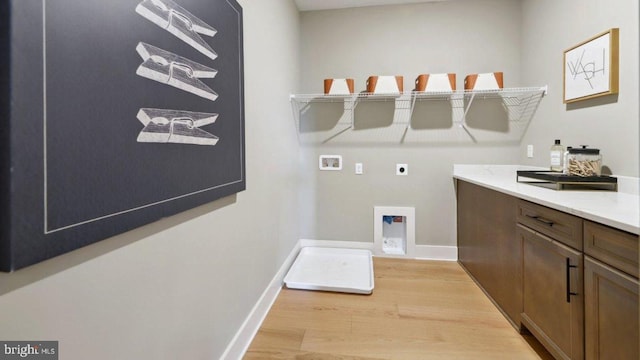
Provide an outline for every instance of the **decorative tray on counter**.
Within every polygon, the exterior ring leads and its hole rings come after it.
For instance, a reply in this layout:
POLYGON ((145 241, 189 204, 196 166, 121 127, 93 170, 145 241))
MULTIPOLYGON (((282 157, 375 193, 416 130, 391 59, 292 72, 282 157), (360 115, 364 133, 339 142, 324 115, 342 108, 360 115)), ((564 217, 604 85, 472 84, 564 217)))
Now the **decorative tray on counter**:
POLYGON ((557 190, 602 190, 617 191, 617 178, 610 176, 593 176, 583 177, 575 175, 568 175, 556 172, 533 170, 517 170, 517 182, 522 183, 526 183, 545 186, 553 188, 557 190))

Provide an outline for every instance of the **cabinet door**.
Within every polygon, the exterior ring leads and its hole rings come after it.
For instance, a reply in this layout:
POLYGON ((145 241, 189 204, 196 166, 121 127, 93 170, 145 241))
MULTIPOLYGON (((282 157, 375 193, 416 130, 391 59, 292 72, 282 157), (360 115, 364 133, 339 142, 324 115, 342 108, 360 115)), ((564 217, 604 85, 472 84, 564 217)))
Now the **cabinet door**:
POLYGON ((604 359, 633 360, 640 359, 639 342, 639 285, 638 280, 627 275, 589 257, 585 257, 585 341, 586 359, 604 359))
POLYGON ((522 314, 522 324, 558 359, 583 359, 583 341, 584 328, 582 278, 583 265, 582 254, 545 236, 535 232, 523 226, 518 225, 517 233, 523 238, 523 265, 524 310, 522 314))
POLYGON ((511 196, 473 184, 462 181, 457 181, 457 191, 458 201, 457 205, 458 253, 459 262, 475 280, 518 330, 520 326, 520 315, 522 311, 522 243, 516 235, 516 209, 517 199, 511 196))

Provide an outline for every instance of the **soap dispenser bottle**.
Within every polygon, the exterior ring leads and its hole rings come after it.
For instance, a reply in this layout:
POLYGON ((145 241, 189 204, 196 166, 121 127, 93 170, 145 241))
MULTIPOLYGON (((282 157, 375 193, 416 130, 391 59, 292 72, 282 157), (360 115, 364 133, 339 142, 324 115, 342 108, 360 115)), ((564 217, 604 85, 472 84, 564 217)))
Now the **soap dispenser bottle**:
POLYGON ((560 140, 556 139, 554 144, 550 150, 550 170, 556 172, 563 172, 563 165, 564 149, 560 142, 560 140))

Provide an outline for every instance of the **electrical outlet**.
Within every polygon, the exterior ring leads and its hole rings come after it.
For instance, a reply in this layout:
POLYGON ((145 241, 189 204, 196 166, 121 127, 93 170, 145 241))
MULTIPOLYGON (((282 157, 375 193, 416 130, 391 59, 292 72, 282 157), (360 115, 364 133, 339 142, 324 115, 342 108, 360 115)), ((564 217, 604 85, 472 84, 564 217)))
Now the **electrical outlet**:
POLYGON ((363 164, 361 163, 356 163, 355 166, 355 174, 362 175, 363 173, 363 164))
POLYGON ((408 174, 408 164, 396 164, 396 175, 403 176, 409 175, 408 174))
POLYGON ((529 158, 533 158, 533 152, 534 150, 533 145, 527 145, 527 157, 529 158))

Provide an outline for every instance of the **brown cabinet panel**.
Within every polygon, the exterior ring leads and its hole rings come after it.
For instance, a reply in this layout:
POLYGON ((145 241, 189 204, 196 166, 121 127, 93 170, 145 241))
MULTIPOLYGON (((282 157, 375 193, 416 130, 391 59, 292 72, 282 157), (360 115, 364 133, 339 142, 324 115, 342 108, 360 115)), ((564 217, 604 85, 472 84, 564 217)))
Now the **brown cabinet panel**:
POLYGON ((582 250, 583 227, 581 218, 549 208, 523 200, 519 200, 518 204, 517 217, 518 222, 523 224, 566 245, 570 246, 578 250, 582 250))
POLYGON ((585 351, 586 359, 591 360, 600 359, 633 360, 640 359, 639 342, 639 281, 596 260, 586 256, 584 268, 585 294, 585 351))
POLYGON ((557 359, 582 359, 584 342, 583 337, 583 301, 584 301, 582 276, 583 266, 582 253, 574 250, 556 241, 523 226, 518 225, 517 233, 523 238, 523 286, 524 290, 522 322, 557 359))
POLYGON ((482 288, 512 323, 516 328, 520 328, 520 315, 522 311, 522 242, 516 237, 515 228, 515 219, 517 199, 513 197, 493 190, 470 183, 457 180, 457 220, 458 242, 458 258, 460 263, 482 288))
POLYGON ((589 221, 584 221, 584 252, 592 257, 623 271, 637 278, 639 275, 638 263, 639 249, 639 240, 638 236, 589 221))

